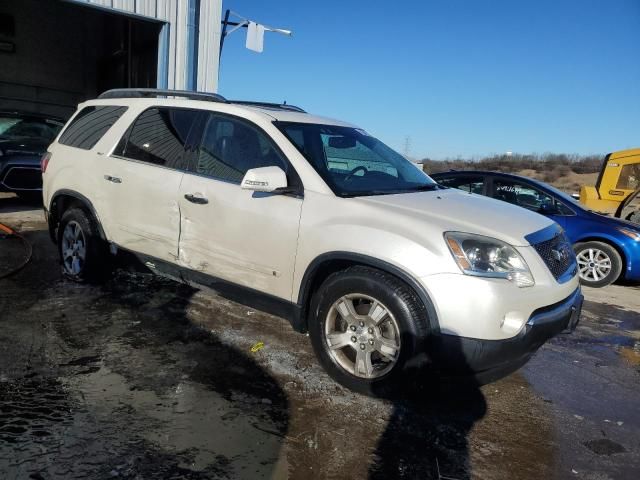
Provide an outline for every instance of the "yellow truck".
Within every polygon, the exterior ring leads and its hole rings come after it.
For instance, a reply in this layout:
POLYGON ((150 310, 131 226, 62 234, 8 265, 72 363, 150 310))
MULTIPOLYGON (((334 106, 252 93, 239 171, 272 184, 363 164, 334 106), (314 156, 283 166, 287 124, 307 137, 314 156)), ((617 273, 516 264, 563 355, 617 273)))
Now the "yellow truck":
POLYGON ((640 149, 630 149, 607 154, 595 186, 582 186, 580 193, 580 203, 592 210, 610 215, 640 224, 640 149))

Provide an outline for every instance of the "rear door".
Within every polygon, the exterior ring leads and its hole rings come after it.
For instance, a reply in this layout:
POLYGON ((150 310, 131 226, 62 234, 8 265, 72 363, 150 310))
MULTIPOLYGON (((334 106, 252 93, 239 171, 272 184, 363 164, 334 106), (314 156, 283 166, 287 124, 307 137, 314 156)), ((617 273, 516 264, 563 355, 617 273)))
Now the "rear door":
POLYGON ((185 174, 180 190, 181 228, 179 263, 195 272, 196 280, 208 278, 196 276, 198 273, 228 281, 291 301, 292 284, 302 203, 301 186, 295 172, 272 139, 256 125, 236 117, 210 112, 204 126, 202 140, 192 163, 192 172, 185 174), (255 192, 241 189, 240 184, 247 169, 277 165, 286 171, 290 186, 299 187, 300 195, 284 195, 255 192))
POLYGON ((178 200, 179 189, 188 161, 186 149, 188 138, 199 112, 186 109, 159 107, 153 107, 142 112, 127 131, 107 162, 102 163, 101 177, 106 186, 106 200, 104 204, 109 217, 111 239, 120 247, 167 261, 175 262, 177 258, 180 223, 180 206, 178 200))

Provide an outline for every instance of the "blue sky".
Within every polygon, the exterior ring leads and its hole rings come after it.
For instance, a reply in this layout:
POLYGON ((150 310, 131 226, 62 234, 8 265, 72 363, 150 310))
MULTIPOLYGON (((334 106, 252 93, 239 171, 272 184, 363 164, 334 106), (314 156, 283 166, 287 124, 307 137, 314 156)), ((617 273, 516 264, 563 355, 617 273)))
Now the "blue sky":
POLYGON ((266 25, 291 29, 295 34, 290 38, 267 32, 262 55, 244 49, 244 30, 228 36, 222 54, 219 92, 228 97, 294 103, 309 111, 355 123, 404 154, 407 136, 410 140, 409 156, 437 158, 483 155, 508 151, 523 153, 556 152, 590 154, 640 146, 640 0, 563 0, 559 1, 447 0, 384 1, 226 0, 223 6, 266 25))

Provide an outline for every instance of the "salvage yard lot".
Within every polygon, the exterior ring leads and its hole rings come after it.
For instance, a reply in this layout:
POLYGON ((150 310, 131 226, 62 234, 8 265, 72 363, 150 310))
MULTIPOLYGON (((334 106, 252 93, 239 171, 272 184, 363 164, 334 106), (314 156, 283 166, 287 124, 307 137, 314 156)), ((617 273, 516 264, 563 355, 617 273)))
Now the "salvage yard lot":
MULTIPOLYGON (((587 290, 583 320, 574 334, 559 336, 543 347, 523 369, 500 381, 483 387, 439 385, 427 379, 389 399, 372 399, 355 394, 335 384, 317 364, 307 337, 294 332, 284 320, 257 312, 205 291, 122 269, 104 286, 79 285, 63 280, 41 211, 6 196, 0 198, 0 221, 19 229, 34 247, 33 260, 16 275, 0 280, 0 470, 5 478, 136 477, 243 478, 438 478, 438 474, 453 478, 511 479, 516 478, 638 478, 640 467, 640 287, 619 284, 599 290, 587 290), (251 352, 258 341, 265 347, 251 352)), ((0 269, 19 262, 20 249, 13 239, 0 239, 0 269)))

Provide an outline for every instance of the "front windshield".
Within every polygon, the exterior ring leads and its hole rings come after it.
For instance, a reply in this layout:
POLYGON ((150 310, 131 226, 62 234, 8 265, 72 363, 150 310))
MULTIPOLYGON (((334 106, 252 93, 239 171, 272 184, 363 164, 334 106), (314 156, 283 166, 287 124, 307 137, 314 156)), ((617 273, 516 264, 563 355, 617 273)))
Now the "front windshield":
POLYGON ((276 126, 283 132, 306 158, 336 194, 342 196, 361 196, 411 192, 438 188, 436 183, 418 167, 384 144, 362 130, 350 127, 302 123, 276 122, 276 126))
POLYGON ((27 138, 37 139, 49 143, 53 141, 63 126, 63 124, 57 120, 33 117, 9 116, 0 116, 0 140, 23 140, 27 138))

